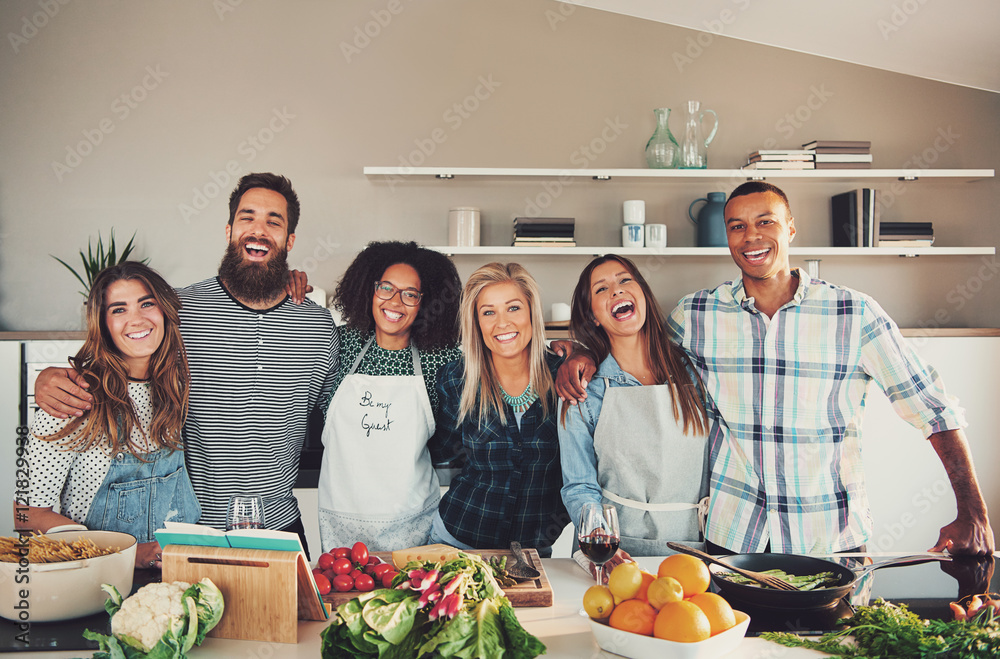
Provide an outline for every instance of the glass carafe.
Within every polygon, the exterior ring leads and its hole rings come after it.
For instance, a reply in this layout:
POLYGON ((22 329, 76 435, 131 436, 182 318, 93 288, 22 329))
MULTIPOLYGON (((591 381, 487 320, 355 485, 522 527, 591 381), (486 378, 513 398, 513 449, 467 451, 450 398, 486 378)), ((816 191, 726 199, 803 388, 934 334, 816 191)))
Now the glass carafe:
POLYGON ((657 121, 657 127, 646 145, 645 154, 648 167, 660 169, 665 168, 677 168, 679 163, 680 147, 676 140, 669 130, 668 121, 670 108, 659 108, 654 110, 657 121))
POLYGON ((718 128, 718 119, 716 114, 713 110, 707 109, 700 111, 700 103, 696 101, 688 101, 685 118, 683 139, 682 139, 679 168, 707 168, 707 147, 714 138, 718 128), (705 137, 702 125, 705 113, 710 113, 714 120, 712 129, 707 138, 705 137))

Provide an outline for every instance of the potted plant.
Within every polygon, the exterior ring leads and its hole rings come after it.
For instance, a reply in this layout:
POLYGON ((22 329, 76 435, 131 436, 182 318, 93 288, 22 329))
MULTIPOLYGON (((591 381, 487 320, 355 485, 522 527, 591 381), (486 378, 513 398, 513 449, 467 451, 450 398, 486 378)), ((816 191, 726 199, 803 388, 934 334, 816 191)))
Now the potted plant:
MULTIPOLYGON (((79 253, 83 266, 83 276, 79 273, 65 261, 53 255, 52 256, 70 271, 83 286, 84 288, 81 292, 85 299, 89 296, 90 289, 97 274, 107 267, 126 261, 134 249, 135 232, 118 257, 115 236, 112 228, 108 245, 105 246, 99 233, 95 249, 92 244, 92 240, 88 239, 88 245, 86 253, 81 249, 79 253)), ((146 263, 149 259, 143 259, 141 263, 146 263)))

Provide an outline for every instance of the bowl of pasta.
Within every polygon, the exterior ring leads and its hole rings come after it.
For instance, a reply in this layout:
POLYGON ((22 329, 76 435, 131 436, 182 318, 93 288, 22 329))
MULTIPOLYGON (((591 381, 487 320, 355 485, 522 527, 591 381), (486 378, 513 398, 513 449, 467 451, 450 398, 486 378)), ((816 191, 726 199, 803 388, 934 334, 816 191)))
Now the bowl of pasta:
POLYGON ((103 583, 113 584, 124 595, 132 589, 137 542, 132 535, 117 532, 84 530, 16 537, 0 537, 0 617, 17 622, 48 622, 82 617, 103 611, 107 594, 100 588, 103 583))

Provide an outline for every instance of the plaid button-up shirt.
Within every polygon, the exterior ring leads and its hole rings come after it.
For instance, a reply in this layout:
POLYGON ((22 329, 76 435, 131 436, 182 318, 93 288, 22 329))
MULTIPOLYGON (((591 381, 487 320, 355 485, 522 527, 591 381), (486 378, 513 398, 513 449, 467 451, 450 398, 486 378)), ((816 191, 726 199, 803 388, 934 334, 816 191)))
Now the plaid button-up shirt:
POLYGON ((668 321, 675 340, 688 351, 706 386, 710 401, 711 485, 707 540, 737 552, 761 552, 770 540, 771 551, 798 553, 842 551, 868 542, 872 527, 861 453, 860 430, 869 383, 874 380, 886 394, 898 415, 926 435, 966 425, 958 400, 948 394, 936 372, 917 355, 879 305, 867 295, 799 274, 799 285, 793 299, 768 319, 745 294, 741 280, 683 297, 668 321))
MULTIPOLYGON (((560 494, 562 479, 556 425, 556 403, 551 402, 548 416, 543 416, 541 401, 537 399, 523 415, 519 428, 512 408, 505 406, 506 424, 501 424, 497 414, 491 414, 480 428, 477 414, 467 417, 459 427, 456 423, 462 389, 464 362, 459 360, 443 366, 437 383, 440 403, 435 441, 442 441, 447 448, 445 454, 465 453, 465 464, 460 474, 452 480, 449 490, 442 499, 439 510, 448 531, 459 540, 475 548, 503 548, 516 540, 526 547, 549 547, 569 521, 560 494)), ((553 375, 561 360, 548 354, 548 363, 553 375)))

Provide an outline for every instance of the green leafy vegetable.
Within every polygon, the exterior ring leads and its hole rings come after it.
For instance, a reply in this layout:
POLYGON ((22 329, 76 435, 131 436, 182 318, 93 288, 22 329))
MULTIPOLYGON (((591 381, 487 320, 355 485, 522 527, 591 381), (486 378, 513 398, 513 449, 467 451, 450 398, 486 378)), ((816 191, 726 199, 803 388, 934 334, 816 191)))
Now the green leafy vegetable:
POLYGON ((774 632, 763 633, 761 637, 789 647, 805 647, 840 657, 878 657, 882 659, 984 659, 1000 656, 1000 625, 991 606, 985 607, 973 620, 959 621, 925 620, 908 610, 906 606, 878 600, 873 606, 859 606, 854 615, 841 621, 848 626, 843 630, 823 635, 817 640, 806 640, 794 634, 774 632))
POLYGON ((332 622, 322 633, 321 656, 325 659, 348 657, 391 659, 411 659, 423 657, 467 659, 531 659, 545 652, 545 645, 521 626, 508 600, 494 578, 492 569, 480 556, 460 553, 458 558, 446 563, 412 562, 405 567, 395 582, 397 589, 382 589, 366 593, 339 606, 332 616, 332 622))

